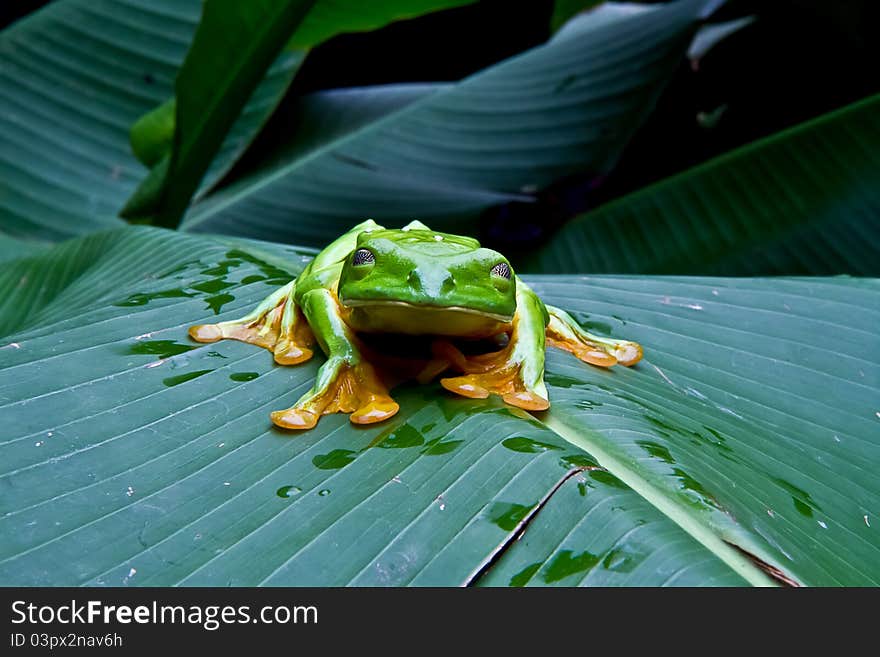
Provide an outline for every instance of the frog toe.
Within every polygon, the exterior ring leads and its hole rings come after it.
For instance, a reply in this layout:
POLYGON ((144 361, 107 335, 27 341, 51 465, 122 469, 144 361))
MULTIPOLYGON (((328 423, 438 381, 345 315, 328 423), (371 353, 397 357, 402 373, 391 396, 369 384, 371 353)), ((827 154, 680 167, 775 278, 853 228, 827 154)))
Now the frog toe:
POLYGON ((338 360, 330 360, 323 367, 329 367, 329 375, 323 378, 319 372, 319 379, 326 382, 319 388, 314 388, 289 409, 273 412, 270 417, 275 425, 287 429, 301 430, 314 428, 321 416, 339 412, 350 414, 350 421, 355 424, 370 424, 386 420, 398 412, 399 406, 389 395, 387 390, 373 366, 364 361, 351 365, 338 360))
POLYGON ((610 367, 617 364, 631 366, 640 361, 643 355, 642 347, 633 341, 601 337, 585 331, 568 313, 552 306, 548 306, 550 320, 546 328, 546 341, 548 345, 568 351, 584 362, 602 367, 610 367))
POLYGON ((271 421, 277 426, 285 429, 300 430, 312 429, 316 425, 321 414, 304 408, 299 408, 293 407, 288 409, 271 412, 271 421))
POLYGON ((372 399, 366 404, 352 413, 350 416, 350 421, 355 424, 371 424, 383 421, 395 415, 399 409, 399 405, 394 400, 389 397, 372 399))
POLYGON ((478 383, 478 377, 471 375, 465 376, 443 378, 440 382, 445 389, 464 397, 479 399, 485 399, 490 395, 489 390, 478 383))
POLYGON ((614 355, 620 364, 626 366, 632 366, 641 360, 643 356, 643 350, 640 344, 629 341, 622 341, 614 346, 614 355))
POLYGON ((516 365, 508 365, 495 370, 483 373, 469 374, 461 376, 441 379, 441 385, 447 390, 468 398, 485 399, 491 394, 500 395, 505 403, 527 410, 534 411, 545 410, 549 408, 549 401, 536 390, 526 384, 522 375, 522 368, 516 365))
POLYGON ((550 401, 531 390, 520 390, 502 395, 503 401, 509 405, 514 406, 529 411, 541 411, 549 409, 550 405, 550 401))
POLYGON ((190 327, 188 332, 190 337, 197 342, 206 343, 212 343, 224 338, 221 327, 216 324, 203 324, 201 325, 195 325, 190 327))
POLYGON ((275 362, 282 365, 293 365, 302 363, 308 361, 313 355, 313 351, 307 347, 300 345, 296 343, 281 339, 276 344, 273 351, 275 362))

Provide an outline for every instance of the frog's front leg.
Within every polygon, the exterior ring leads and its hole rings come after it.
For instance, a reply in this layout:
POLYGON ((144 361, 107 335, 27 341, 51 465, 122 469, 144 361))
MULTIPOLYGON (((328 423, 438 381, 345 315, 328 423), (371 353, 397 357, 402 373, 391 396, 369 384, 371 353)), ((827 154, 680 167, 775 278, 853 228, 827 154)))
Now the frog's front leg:
POLYGON ((467 397, 476 398, 486 398, 490 393, 499 394, 506 403, 527 410, 537 411, 549 408, 548 394, 543 380, 545 353, 545 329, 548 318, 543 304, 530 288, 517 279, 516 297, 517 308, 509 341, 506 347, 498 352, 466 358, 450 342, 437 342, 435 348, 438 357, 445 359, 458 369, 465 372, 463 376, 441 379, 441 385, 448 390, 467 397))
POLYGON ((570 352, 583 361, 597 366, 610 367, 618 363, 625 366, 635 365, 643 356, 643 349, 637 342, 600 337, 586 331, 566 312, 553 306, 546 306, 550 319, 547 328, 547 340, 550 345, 570 352))
POLYGON ((273 351, 275 362, 287 365, 297 364, 308 360, 314 355, 310 348, 314 340, 312 333, 300 309, 294 299, 296 281, 294 280, 266 297, 252 312, 239 319, 212 324, 194 325, 189 330, 189 335, 196 341, 209 343, 224 339, 233 339, 257 345, 273 351))
POLYGON ((374 367, 363 357, 357 338, 344 321, 340 312, 340 304, 332 291, 320 287, 306 293, 301 300, 303 310, 317 337, 318 341, 328 358, 319 371, 314 386, 292 408, 273 412, 270 417, 277 426, 290 429, 308 429, 314 427, 321 415, 339 412, 350 413, 350 421, 356 424, 368 424, 384 420, 394 415, 399 409, 398 404, 390 397, 386 386, 379 378, 374 367))

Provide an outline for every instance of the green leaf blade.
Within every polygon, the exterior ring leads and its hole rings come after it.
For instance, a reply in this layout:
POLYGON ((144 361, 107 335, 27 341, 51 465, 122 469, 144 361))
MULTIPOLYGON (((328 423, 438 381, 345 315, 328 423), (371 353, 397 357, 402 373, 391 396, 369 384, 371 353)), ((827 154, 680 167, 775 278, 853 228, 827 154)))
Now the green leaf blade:
MULTIPOLYGON (((114 0, 64 0, 52 3, 0 33, 0 203, 0 231, 12 237, 37 242, 59 241, 70 237, 124 225, 117 216, 126 199, 134 192, 145 171, 132 153, 128 134, 132 123, 173 95, 173 81, 199 18, 199 0, 149 2, 114 0)), ((215 183, 243 151, 286 88, 300 59, 290 52, 273 67, 227 138, 205 179, 206 186, 215 183)))
POLYGON ((880 545, 871 527, 880 492, 872 468, 878 457, 875 402, 880 382, 877 336, 877 280, 721 279, 606 277, 541 277, 528 281, 549 302, 569 310, 584 324, 642 342, 647 356, 634 369, 599 370, 551 349, 546 366, 552 409, 536 418, 493 400, 465 400, 432 386, 405 386, 393 392, 403 408, 390 423, 354 428, 343 414, 324 417, 315 430, 295 435, 272 428, 269 412, 289 405, 312 384, 320 358, 296 368, 276 366, 267 351, 231 340, 207 345, 188 341, 187 326, 214 318, 209 299, 220 284, 234 299, 220 310, 219 321, 241 315, 270 293, 277 266, 295 276, 307 262, 289 247, 139 227, 97 234, 9 264, 0 274, 0 290, 13 289, 24 277, 44 270, 34 294, 0 295, 0 316, 14 320, 0 344, 0 405, 11 431, 0 440, 0 529, 9 540, 0 545, 0 581, 8 585, 223 585, 521 585, 595 585, 767 584, 766 569, 781 581, 813 585, 874 583, 880 545))
MULTIPOLYGON (((646 359, 631 371, 590 373, 579 385, 561 389, 551 384, 552 407, 548 417, 562 424, 578 445, 601 458, 613 459, 623 480, 639 480, 647 493, 697 521, 716 534, 809 585, 836 585, 875 581, 880 575, 869 565, 880 548, 869 526, 878 495, 868 465, 877 455, 875 400, 880 381, 880 340, 866 327, 877 321, 877 281, 736 279, 635 279, 602 277, 591 279, 589 303, 575 298, 584 292, 576 285, 556 283, 548 276, 546 286, 535 285, 553 303, 611 323, 615 334, 638 340, 646 347, 646 359), (846 326, 829 327, 832 318, 847 317, 846 326), (735 309, 737 322, 728 319, 735 309)), ((548 361, 548 371, 566 377, 586 374, 575 360, 553 353, 548 361)))

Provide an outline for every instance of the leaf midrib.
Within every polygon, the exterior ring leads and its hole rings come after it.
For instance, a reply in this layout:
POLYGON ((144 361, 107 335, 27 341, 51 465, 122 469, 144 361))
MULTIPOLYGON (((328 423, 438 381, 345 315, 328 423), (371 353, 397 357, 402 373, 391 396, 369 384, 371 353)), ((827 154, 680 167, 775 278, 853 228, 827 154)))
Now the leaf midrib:
POLYGON ((706 525, 700 523, 680 504, 672 500, 657 487, 648 481, 632 468, 606 450, 601 444, 590 435, 592 431, 583 428, 573 429, 565 421, 554 416, 551 411, 540 421, 546 427, 568 442, 592 455, 600 466, 625 483, 628 487, 702 545, 753 586, 768 587, 779 585, 749 559, 714 532, 706 525))

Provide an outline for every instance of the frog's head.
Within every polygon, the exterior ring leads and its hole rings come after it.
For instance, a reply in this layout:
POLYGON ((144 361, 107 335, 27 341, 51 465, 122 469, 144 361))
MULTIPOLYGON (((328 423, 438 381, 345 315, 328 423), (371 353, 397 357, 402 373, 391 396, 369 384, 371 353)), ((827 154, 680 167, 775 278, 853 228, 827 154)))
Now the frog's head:
POLYGON ((498 252, 481 247, 476 239, 419 229, 365 231, 359 235, 356 247, 345 260, 339 281, 338 294, 341 304, 350 310, 348 322, 354 329, 363 331, 462 336, 485 336, 497 333, 510 323, 516 310, 515 280, 508 260, 498 252))

